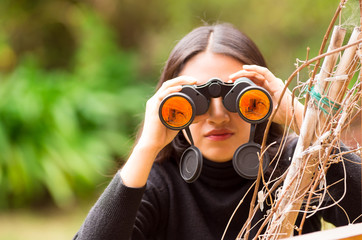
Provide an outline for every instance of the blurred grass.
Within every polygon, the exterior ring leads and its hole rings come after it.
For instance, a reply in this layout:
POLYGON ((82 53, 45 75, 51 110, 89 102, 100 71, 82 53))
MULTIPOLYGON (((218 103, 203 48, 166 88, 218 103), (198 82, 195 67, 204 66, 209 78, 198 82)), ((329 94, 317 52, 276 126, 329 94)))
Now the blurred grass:
POLYGON ((9 211, 0 213, 0 240, 29 240, 33 239, 42 240, 68 240, 72 239, 80 227, 90 207, 90 200, 89 203, 73 209, 63 210, 53 208, 36 210, 28 209, 9 211))

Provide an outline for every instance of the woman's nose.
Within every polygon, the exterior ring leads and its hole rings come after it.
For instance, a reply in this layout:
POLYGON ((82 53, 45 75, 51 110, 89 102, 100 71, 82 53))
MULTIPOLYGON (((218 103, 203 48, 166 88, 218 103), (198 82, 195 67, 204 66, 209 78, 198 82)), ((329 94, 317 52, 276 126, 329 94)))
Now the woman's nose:
POLYGON ((221 96, 220 98, 213 98, 211 99, 209 108, 208 113, 209 116, 207 120, 208 120, 209 123, 216 124, 223 124, 229 121, 230 120, 230 116, 228 110, 224 107, 221 96))

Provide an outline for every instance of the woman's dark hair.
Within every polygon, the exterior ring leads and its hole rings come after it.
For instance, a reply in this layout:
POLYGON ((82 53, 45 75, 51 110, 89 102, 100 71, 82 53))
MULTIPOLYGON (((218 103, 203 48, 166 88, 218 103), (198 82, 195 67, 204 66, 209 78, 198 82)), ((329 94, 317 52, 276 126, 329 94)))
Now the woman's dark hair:
MULTIPOLYGON (((189 59, 201 52, 208 51, 229 56, 239 61, 243 64, 250 65, 257 65, 266 67, 266 63, 261 53, 253 41, 244 34, 229 24, 216 24, 218 25, 203 26, 196 28, 179 41, 172 51, 166 63, 159 81, 157 88, 161 86, 163 82, 178 76, 189 59), (212 41, 209 40, 212 34, 212 41)), ((189 145, 182 132, 180 131, 173 141, 164 148, 157 156, 156 161, 161 161, 170 158, 179 159, 182 153, 189 145)), ((269 143, 281 138, 282 130, 281 126, 273 123, 269 132, 268 141, 269 143)), ((263 138, 266 122, 257 126, 255 136, 255 142, 260 144, 263 138)))

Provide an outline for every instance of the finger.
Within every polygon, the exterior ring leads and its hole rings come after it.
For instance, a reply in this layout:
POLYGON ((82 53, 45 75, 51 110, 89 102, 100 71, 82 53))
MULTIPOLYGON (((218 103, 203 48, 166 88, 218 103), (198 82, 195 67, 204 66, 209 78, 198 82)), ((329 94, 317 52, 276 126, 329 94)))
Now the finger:
POLYGON ((189 76, 180 76, 175 78, 165 81, 161 86, 160 88, 162 92, 162 90, 173 86, 180 85, 193 85, 197 83, 197 79, 193 77, 189 76))
POLYGON ((260 86, 264 84, 265 80, 266 80, 265 77, 257 72, 253 71, 240 70, 240 71, 229 76, 229 77, 232 81, 236 81, 238 79, 242 77, 246 77, 253 81, 255 84, 260 85, 260 86))
POLYGON ((260 66, 254 65, 243 65, 243 69, 247 71, 253 71, 257 72, 263 76, 264 76, 267 81, 271 81, 276 78, 275 76, 268 68, 260 66))
POLYGON ((239 71, 238 72, 231 75, 230 76, 233 80, 234 81, 241 77, 246 77, 253 81, 255 84, 259 86, 264 88, 272 94, 282 89, 283 89, 284 85, 280 79, 275 77, 271 72, 271 74, 267 74, 268 70, 265 68, 257 66, 251 66, 253 67, 248 70, 244 69, 239 71), (264 75, 263 75, 258 71, 264 71, 264 75), (268 79, 265 75, 269 76, 269 78, 268 79), (258 70, 256 71, 253 70, 258 70))
POLYGON ((259 86, 265 86, 265 88, 270 88, 270 89, 272 92, 277 91, 281 88, 283 88, 285 84, 284 83, 281 79, 276 77, 268 68, 255 65, 243 65, 243 69, 248 72, 249 71, 258 73, 264 77, 264 82, 259 86))
POLYGON ((182 86, 180 85, 175 86, 169 87, 161 91, 160 89, 156 94, 159 101, 161 101, 167 96, 170 94, 181 91, 182 90, 182 86))
POLYGON ((234 73, 230 75, 229 74, 229 79, 234 80, 234 81, 243 76, 243 74, 247 73, 246 72, 245 70, 241 70, 239 71, 234 73))

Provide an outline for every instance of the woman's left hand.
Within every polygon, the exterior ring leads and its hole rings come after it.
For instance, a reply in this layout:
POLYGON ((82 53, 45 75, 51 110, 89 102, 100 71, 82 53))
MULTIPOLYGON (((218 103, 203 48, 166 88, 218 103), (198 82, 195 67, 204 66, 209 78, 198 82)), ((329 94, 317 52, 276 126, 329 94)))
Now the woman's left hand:
MULTIPOLYGON (((241 77, 246 77, 253 81, 256 84, 266 89, 270 94, 272 98, 274 107, 275 108, 278 102, 281 97, 285 85, 282 80, 274 76, 274 74, 267 68, 255 65, 244 65, 243 69, 233 74, 228 77, 233 81, 234 81, 241 77)), ((292 111, 292 94, 288 88, 283 97, 280 106, 273 119, 274 122, 285 125, 289 125, 292 119, 293 112, 292 111)), ((295 99, 294 104, 295 117, 296 117, 298 128, 295 128, 295 126, 291 125, 294 131, 298 133, 302 122, 302 118, 304 110, 304 106, 300 102, 295 99)))

